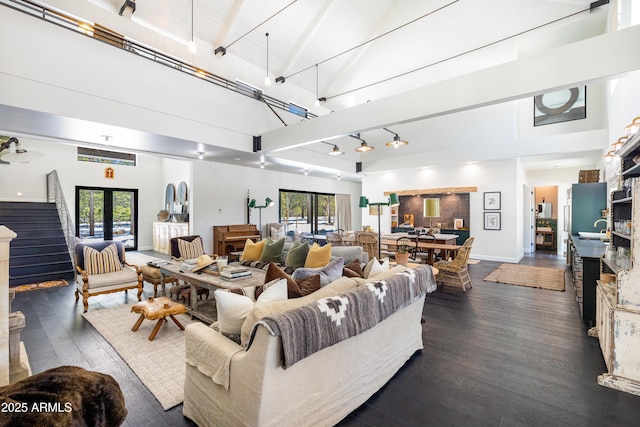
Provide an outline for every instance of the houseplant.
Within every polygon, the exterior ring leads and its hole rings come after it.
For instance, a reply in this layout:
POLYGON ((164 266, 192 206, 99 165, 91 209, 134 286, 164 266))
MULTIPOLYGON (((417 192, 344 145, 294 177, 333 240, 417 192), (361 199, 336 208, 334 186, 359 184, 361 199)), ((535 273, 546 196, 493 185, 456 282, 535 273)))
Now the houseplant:
POLYGON ((395 259, 397 264, 405 265, 405 267, 408 263, 410 253, 413 248, 408 239, 405 241, 398 241, 398 244, 396 248, 395 255, 395 259))

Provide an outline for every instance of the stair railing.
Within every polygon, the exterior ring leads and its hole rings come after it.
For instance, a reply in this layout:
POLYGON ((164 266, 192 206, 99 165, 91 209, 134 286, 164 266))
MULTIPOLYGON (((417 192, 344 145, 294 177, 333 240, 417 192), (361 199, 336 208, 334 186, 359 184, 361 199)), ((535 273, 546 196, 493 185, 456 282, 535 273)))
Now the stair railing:
POLYGON ((49 203, 55 202, 65 238, 74 272, 76 270, 74 249, 75 247, 75 229, 72 217, 69 211, 58 176, 57 171, 55 170, 47 174, 47 199, 49 203))

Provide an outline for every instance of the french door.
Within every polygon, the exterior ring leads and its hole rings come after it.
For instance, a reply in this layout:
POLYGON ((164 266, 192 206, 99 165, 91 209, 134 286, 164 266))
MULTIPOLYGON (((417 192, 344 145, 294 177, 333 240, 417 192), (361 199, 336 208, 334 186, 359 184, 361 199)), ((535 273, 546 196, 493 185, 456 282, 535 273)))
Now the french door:
POLYGON ((75 220, 76 228, 76 236, 84 242, 96 241, 117 240, 123 242, 127 250, 137 250, 138 214, 138 189, 122 189, 76 186, 76 216, 75 220))

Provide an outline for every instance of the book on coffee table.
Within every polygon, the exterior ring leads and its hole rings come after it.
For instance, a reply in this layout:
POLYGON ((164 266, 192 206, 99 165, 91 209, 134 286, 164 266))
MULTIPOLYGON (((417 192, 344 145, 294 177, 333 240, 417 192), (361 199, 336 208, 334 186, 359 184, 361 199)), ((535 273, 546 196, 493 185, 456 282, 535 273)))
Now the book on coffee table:
POLYGON ((220 273, 220 277, 227 279, 239 279, 249 277, 251 276, 251 272, 247 269, 242 267, 225 267, 220 273))

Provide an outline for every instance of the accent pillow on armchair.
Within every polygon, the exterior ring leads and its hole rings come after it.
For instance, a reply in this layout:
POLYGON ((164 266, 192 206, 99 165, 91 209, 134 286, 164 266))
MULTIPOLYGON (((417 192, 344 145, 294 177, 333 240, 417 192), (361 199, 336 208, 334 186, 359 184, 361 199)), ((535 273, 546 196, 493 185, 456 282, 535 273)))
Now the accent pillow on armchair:
POLYGON ((138 289, 137 298, 141 300, 143 282, 141 272, 137 266, 126 263, 125 256, 124 243, 117 241, 102 241, 104 242, 78 243, 75 248, 76 269, 80 276, 76 280, 75 298, 78 302, 79 296, 83 296, 84 311, 88 311, 88 300, 91 296, 108 293, 138 289))

